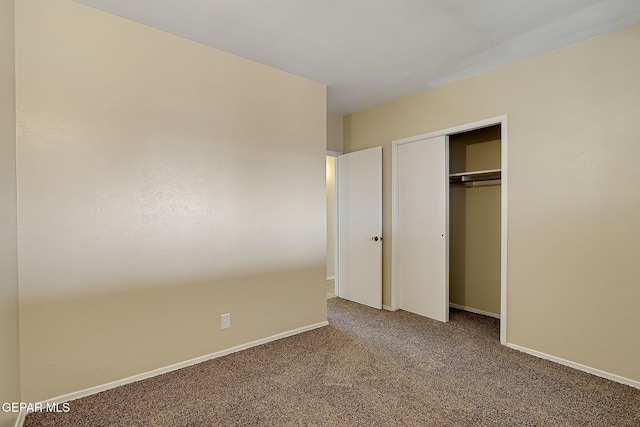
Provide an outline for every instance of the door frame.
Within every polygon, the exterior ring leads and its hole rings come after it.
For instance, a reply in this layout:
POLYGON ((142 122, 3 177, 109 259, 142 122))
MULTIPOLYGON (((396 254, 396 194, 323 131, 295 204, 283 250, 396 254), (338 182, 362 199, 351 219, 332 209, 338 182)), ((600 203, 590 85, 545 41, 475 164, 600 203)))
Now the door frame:
MULTIPOLYGON (((325 157, 332 157, 336 159, 334 170, 334 207, 333 212, 335 224, 333 235, 334 241, 334 292, 336 296, 338 295, 339 285, 339 257, 338 250, 339 252, 338 237, 339 224, 338 205, 338 175, 337 158, 344 153, 343 152, 328 150, 327 149, 325 157)), ((328 276, 326 280, 330 280, 328 276)))
POLYGON ((423 134, 392 141, 392 186, 391 190, 392 200, 391 271, 391 310, 399 310, 400 292, 398 281, 399 274, 398 269, 398 256, 397 243, 394 236, 398 235, 398 213, 399 209, 398 188, 399 183, 398 158, 398 146, 404 144, 445 135, 449 135, 469 131, 494 125, 501 125, 501 282, 500 337, 501 344, 505 345, 507 341, 507 247, 507 236, 508 228, 507 215, 508 211, 507 206, 507 155, 508 135, 507 114, 423 134))

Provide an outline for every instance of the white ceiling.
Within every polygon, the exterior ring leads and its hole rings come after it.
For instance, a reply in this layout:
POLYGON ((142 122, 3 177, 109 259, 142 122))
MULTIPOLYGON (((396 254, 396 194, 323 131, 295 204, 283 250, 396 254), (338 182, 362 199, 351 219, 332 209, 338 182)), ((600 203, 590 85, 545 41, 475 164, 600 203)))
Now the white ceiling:
POLYGON ((640 22, 640 0, 268 0, 75 0, 81 3, 327 85, 329 111, 336 114, 347 114, 453 81, 640 22))

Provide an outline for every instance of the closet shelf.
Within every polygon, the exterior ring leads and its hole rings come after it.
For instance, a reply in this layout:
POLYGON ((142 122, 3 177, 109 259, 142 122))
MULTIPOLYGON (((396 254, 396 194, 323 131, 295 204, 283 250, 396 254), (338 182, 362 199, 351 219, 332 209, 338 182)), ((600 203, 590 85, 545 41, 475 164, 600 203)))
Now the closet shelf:
POLYGON ((482 181, 501 180, 501 169, 489 169, 491 170, 473 171, 450 174, 450 183, 458 183, 475 182, 482 181))

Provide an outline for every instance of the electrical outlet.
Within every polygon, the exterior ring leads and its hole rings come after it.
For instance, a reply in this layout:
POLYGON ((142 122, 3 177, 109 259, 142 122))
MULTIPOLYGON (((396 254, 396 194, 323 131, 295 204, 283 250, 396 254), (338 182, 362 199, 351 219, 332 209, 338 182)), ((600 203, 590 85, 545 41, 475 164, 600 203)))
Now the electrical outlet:
POLYGON ((221 329, 226 329, 231 327, 231 313, 221 314, 221 329))

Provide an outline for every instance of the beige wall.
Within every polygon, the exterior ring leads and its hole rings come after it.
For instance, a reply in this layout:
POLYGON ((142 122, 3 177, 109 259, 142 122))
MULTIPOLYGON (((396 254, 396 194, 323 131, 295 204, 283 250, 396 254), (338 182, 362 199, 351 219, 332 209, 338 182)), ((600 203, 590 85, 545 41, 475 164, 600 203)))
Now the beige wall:
POLYGON ((341 153, 343 152, 343 116, 338 115, 334 114, 327 114, 327 150, 336 152, 341 153))
POLYGON ((640 198, 635 197, 640 176, 639 160, 640 110, 640 26, 634 26, 447 85, 345 117, 345 151, 349 152, 380 145, 384 147, 383 183, 384 209, 384 304, 390 303, 390 223, 391 141, 508 113, 508 342, 640 382, 640 335, 637 330, 640 320, 637 304, 640 299, 640 270, 636 267, 640 253, 640 198))
MULTIPOLYGON (((0 342, 0 403, 19 401, 20 395, 19 335, 18 312, 18 280, 17 233, 16 168, 15 156, 16 144, 15 91, 14 0, 0 0, 0 342)), ((17 415, 0 411, 0 426, 12 426, 17 415)))
MULTIPOLYGON (((14 10, 14 0, 0 0, 0 343, 0 403, 20 401, 18 299, 18 289, 17 232, 16 172, 15 155, 16 140, 15 101, 14 10)), ((0 427, 13 425, 17 415, 0 411, 0 427)))
POLYGON ((325 199, 326 104, 324 86, 65 0, 22 0, 16 6, 16 38, 18 138, 17 146, 22 366, 22 400, 42 399, 87 388, 326 320, 325 281, 326 230, 325 199), (220 314, 231 312, 231 329, 220 331, 220 314))
MULTIPOLYGON (((450 239, 449 246, 450 252, 449 263, 450 303, 496 315, 500 315, 501 289, 501 198, 500 181, 477 182, 474 186, 456 184, 450 185, 450 239)), ((496 169, 501 167, 501 153, 500 126, 494 126, 449 136, 449 145, 450 173, 496 169)))

